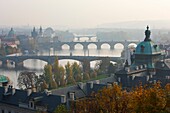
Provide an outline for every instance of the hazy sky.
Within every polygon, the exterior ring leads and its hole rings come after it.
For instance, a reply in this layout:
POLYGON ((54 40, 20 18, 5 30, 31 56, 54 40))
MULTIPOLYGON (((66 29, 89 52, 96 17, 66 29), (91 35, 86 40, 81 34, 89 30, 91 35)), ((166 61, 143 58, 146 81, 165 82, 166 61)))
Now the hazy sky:
POLYGON ((10 26, 19 25, 38 25, 36 26, 43 25, 53 26, 57 25, 77 28, 77 27, 81 28, 88 27, 95 27, 98 25, 105 23, 109 23, 125 21, 144 20, 170 20, 170 0, 0 0, 0 25, 6 25, 10 26))

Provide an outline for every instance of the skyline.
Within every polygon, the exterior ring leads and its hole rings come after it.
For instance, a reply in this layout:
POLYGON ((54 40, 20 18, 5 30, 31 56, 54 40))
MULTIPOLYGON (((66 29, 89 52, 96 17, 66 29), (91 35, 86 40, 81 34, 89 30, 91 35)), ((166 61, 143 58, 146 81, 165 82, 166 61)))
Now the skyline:
POLYGON ((141 0, 143 1, 135 0, 85 0, 49 0, 13 0, 0 0, 0 11, 1 17, 0 22, 0 26, 20 26, 24 25, 37 26, 56 26, 72 28, 93 28, 103 24, 120 22, 129 21, 140 21, 151 20, 149 21, 156 20, 170 20, 170 16, 168 15, 170 10, 169 6, 170 2, 169 0, 141 0))

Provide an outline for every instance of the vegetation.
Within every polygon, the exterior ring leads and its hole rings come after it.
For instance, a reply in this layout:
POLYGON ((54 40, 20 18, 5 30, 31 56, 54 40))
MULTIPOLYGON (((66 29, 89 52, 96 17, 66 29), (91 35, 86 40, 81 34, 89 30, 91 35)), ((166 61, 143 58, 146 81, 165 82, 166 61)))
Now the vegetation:
POLYGON ((130 91, 124 90, 119 86, 115 84, 114 83, 113 87, 105 88, 101 90, 96 94, 93 93, 90 98, 85 98, 80 100, 76 100, 76 102, 72 104, 71 112, 86 113, 169 113, 170 111, 170 84, 167 84, 163 89, 160 84, 161 83, 157 83, 152 86, 153 87, 145 86, 141 86, 137 87, 130 91))
MULTIPOLYGON (((84 59, 83 66, 86 66, 84 67, 83 67, 79 64, 76 62, 75 61, 72 65, 68 62, 65 66, 65 67, 59 65, 58 59, 57 56, 53 65, 48 64, 44 66, 44 71, 42 75, 39 75, 39 77, 36 75, 31 79, 35 79, 36 80, 34 84, 37 88, 37 91, 44 91, 44 89, 55 89, 59 87, 63 87, 67 85, 72 85, 77 83, 75 82, 85 82, 89 80, 94 80, 103 78, 107 77, 107 73, 109 74, 114 73, 116 66, 111 63, 110 63, 109 67, 107 64, 109 64, 109 62, 105 63, 100 62, 98 65, 98 68, 96 68, 93 70, 90 69, 89 65, 89 61, 85 60, 84 59), (106 71, 102 71, 103 73, 102 75, 101 71, 101 70, 105 70, 106 71)), ((23 73, 20 73, 20 75, 18 79, 18 84, 20 88, 26 87, 24 88, 27 88, 28 87, 26 83, 21 83, 24 82, 25 82, 23 78, 27 78, 29 77, 25 77, 29 75, 29 73, 33 73, 35 74, 34 72, 26 72, 24 75, 24 71, 23 73)), ((29 87, 32 87, 30 84, 29 85, 29 87)), ((105 60, 109 61, 108 59, 105 60)))
POLYGON ((38 82, 38 76, 34 73, 36 72, 30 72, 24 71, 26 72, 21 72, 19 75, 18 80, 18 84, 19 88, 24 89, 33 88, 37 87, 37 82, 38 84, 37 80, 38 82))

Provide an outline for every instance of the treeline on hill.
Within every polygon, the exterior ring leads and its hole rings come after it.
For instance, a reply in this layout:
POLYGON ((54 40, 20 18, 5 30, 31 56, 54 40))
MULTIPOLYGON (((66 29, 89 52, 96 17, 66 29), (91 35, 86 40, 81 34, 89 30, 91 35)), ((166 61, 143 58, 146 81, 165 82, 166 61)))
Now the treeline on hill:
POLYGON ((115 84, 111 87, 102 89, 97 93, 96 94, 94 93, 89 97, 84 98, 72 103, 72 105, 71 112, 80 113, 170 113, 170 84, 167 84, 163 89, 161 86, 159 82, 158 83, 148 86, 140 86, 135 88, 130 91, 124 90, 119 86, 115 84))
POLYGON ((38 76, 34 73, 36 72, 21 72, 18 78, 18 84, 19 88, 23 89, 32 88, 36 88, 38 92, 39 91, 44 91, 44 89, 55 89, 59 87, 63 87, 67 85, 74 84, 76 84, 76 82, 80 82, 85 81, 92 79, 97 79, 98 76, 102 74, 109 74, 114 73, 114 72, 117 67, 117 66, 109 62, 108 61, 108 65, 105 60, 105 62, 100 62, 96 64, 96 68, 94 69, 90 69, 90 62, 85 60, 82 64, 82 66, 76 62, 75 61, 72 65, 68 62, 64 67, 60 65, 59 64, 58 58, 56 56, 56 59, 53 65, 48 64, 46 65, 45 65, 43 74, 38 76))

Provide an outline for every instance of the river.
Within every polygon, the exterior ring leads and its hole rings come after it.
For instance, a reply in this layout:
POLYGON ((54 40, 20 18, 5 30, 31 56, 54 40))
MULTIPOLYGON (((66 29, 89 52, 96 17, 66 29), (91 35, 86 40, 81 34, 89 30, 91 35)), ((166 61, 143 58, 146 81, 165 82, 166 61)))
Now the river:
MULTIPOLYGON (((66 44, 63 46, 61 51, 56 51, 54 52, 53 50, 47 51, 41 51, 37 53, 40 55, 64 55, 69 56, 71 52, 73 56, 112 56, 119 57, 123 49, 122 45, 117 44, 114 50, 110 50, 110 49, 109 45, 105 44, 102 45, 102 49, 98 51, 96 46, 92 44, 88 46, 89 48, 89 50, 84 51, 82 45, 77 44, 75 47, 75 50, 69 50, 69 49, 66 44)), ((44 67, 47 63, 43 61, 39 60, 36 60, 31 59, 24 61, 24 66, 25 68, 21 70, 18 70, 13 67, 15 66, 9 63, 7 69, 4 69, 0 68, 0 75, 4 75, 8 77, 12 82, 13 86, 17 88, 17 80, 18 76, 21 71, 32 71, 36 72, 37 75, 39 75, 43 73, 43 69, 44 67)), ((66 60, 59 60, 59 64, 63 66, 69 61, 71 63, 75 62, 75 61, 79 63, 79 62, 75 60, 71 60, 70 59, 66 60)), ((96 61, 91 61, 90 64, 93 69, 94 65, 95 67, 96 61)), ((79 41, 88 41, 88 39, 87 38, 83 38, 79 41)), ((96 41, 96 38, 92 38, 91 42, 92 41, 96 41)), ((76 38, 74 41, 78 41, 76 38)))

